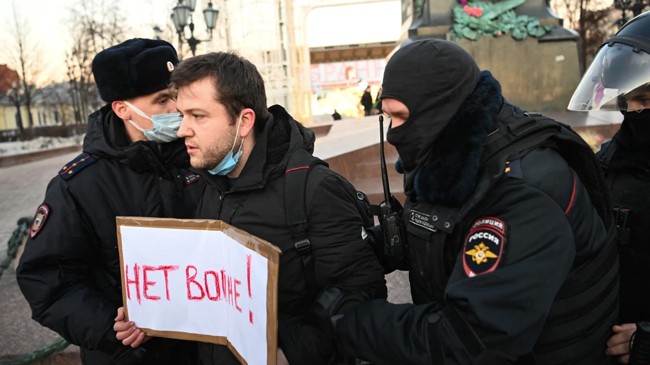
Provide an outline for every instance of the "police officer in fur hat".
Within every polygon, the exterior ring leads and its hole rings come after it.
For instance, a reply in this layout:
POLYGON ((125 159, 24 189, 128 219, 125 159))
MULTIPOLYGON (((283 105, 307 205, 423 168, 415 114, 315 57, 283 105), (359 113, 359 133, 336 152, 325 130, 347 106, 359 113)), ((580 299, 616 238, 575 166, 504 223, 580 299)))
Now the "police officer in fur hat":
MULTIPOLYGON (((330 322, 344 352, 377 364, 606 364, 614 361, 604 354, 604 347, 617 313, 617 249, 606 233, 611 220, 603 175, 589 146, 569 128, 540 115, 525 112, 504 98, 498 81, 487 71, 480 71, 470 54, 453 42, 433 39, 413 42, 399 49, 387 63, 383 81, 382 108, 391 125, 386 138, 399 152, 398 170, 404 175, 405 204, 402 216, 407 254, 399 266, 409 270, 413 304, 393 304, 379 299, 358 304, 341 317, 333 316, 330 322)), ((339 301, 350 307, 350 301, 339 301)))
POLYGON ((154 338, 138 349, 125 346, 117 338, 113 326, 118 307, 122 307, 122 302, 115 216, 145 216, 179 218, 191 218, 200 194, 201 178, 189 171, 189 159, 183 141, 176 136, 181 120, 168 86, 171 73, 178 62, 177 52, 170 44, 161 40, 131 39, 97 53, 92 63, 92 69, 100 95, 107 104, 90 115, 82 153, 63 167, 48 185, 43 202, 38 208, 17 272, 18 283, 32 310, 32 317, 41 324, 60 334, 67 341, 80 347, 82 364, 91 365, 126 364, 189 364, 193 362, 195 345, 188 342, 154 338))

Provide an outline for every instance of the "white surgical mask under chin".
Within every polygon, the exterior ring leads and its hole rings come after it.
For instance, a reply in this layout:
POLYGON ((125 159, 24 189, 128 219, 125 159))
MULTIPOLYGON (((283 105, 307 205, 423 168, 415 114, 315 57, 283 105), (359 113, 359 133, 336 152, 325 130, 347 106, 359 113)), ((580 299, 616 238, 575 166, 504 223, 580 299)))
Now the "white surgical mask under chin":
POLYGON ((133 127, 142 132, 147 140, 159 143, 166 143, 178 139, 177 133, 180 127, 182 117, 179 112, 173 113, 157 114, 150 117, 148 116, 138 108, 127 101, 123 102, 137 114, 142 117, 153 122, 153 127, 150 129, 143 129, 130 119, 128 121, 133 127))
POLYGON ((236 166, 242 154, 243 140, 241 141, 240 146, 237 153, 233 154, 233 152, 241 123, 241 117, 240 117, 237 128, 234 140, 231 149, 221 161, 214 168, 206 170, 213 175, 219 175, 224 176, 231 172, 236 166))

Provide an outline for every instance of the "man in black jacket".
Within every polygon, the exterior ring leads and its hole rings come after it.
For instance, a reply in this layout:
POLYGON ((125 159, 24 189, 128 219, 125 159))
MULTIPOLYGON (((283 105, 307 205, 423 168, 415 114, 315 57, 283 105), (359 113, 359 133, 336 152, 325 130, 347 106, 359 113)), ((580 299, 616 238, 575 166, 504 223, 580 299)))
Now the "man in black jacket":
POLYGON ((589 147, 573 132, 553 120, 524 112, 504 99, 498 82, 486 71, 481 72, 472 57, 455 43, 434 39, 413 42, 399 49, 388 62, 383 79, 382 108, 391 123, 386 139, 399 151, 398 170, 404 174, 405 205, 402 220, 405 228, 408 253, 401 267, 408 267, 413 303, 396 305, 378 299, 359 304, 342 316, 333 316, 334 330, 345 353, 379 364, 604 364, 612 361, 603 350, 617 311, 617 250, 606 234, 610 220, 603 176, 589 147))
MULTIPOLYGON (((647 279, 650 274, 650 241, 647 234, 648 223, 650 219, 650 196, 648 192, 650 185, 650 12, 635 17, 627 23, 610 39, 604 42, 576 90, 569 104, 569 109, 577 111, 600 110, 620 111, 624 117, 619 130, 610 141, 603 144, 598 154, 605 171, 614 210, 620 261, 620 320, 621 324, 613 328, 615 334, 608 342, 608 354, 620 356, 621 363, 627 363, 630 347, 630 338, 636 330, 636 322, 650 321, 650 284, 647 279)), ((641 345, 641 349, 648 345, 641 345)))
POLYGON ((90 365, 131 364, 190 364, 195 355, 195 345, 189 342, 155 339, 137 350, 118 342, 113 326, 117 308, 122 305, 119 258, 118 254, 115 216, 142 216, 187 218, 193 216, 201 189, 199 176, 189 171, 189 160, 183 141, 177 139, 176 132, 181 121, 168 86, 171 72, 178 62, 176 51, 169 43, 160 40, 132 39, 99 52, 91 65, 101 97, 108 104, 90 115, 82 154, 64 166, 48 185, 43 203, 38 207, 34 223, 17 271, 18 284, 32 309, 32 315, 35 320, 58 333, 69 342, 80 347, 82 363, 90 365))
MULTIPOLYGON (((356 200, 356 191, 343 177, 328 169, 325 164, 305 165, 288 169, 289 160, 296 154, 312 154, 315 134, 297 122, 278 104, 267 109, 264 82, 254 65, 234 53, 212 53, 184 60, 172 74, 172 83, 178 90, 177 107, 184 117, 178 135, 184 137, 192 167, 203 170, 206 186, 198 210, 198 218, 218 219, 268 241, 281 248, 278 301, 278 364, 305 365, 333 364, 338 360, 334 339, 322 330, 311 314, 317 293, 334 287, 362 298, 386 298, 386 290, 383 271, 368 241, 356 200), (286 205, 292 203, 292 194, 305 194, 306 232, 310 245, 309 252, 301 255, 295 234, 288 225, 286 205), (289 175, 310 168, 305 191, 287 191, 285 185, 289 175), (312 264, 304 264, 305 254, 312 264)), ((226 346, 199 344, 199 354, 202 364, 228 365, 240 363, 226 346)), ((138 332, 122 324, 118 324, 125 334, 138 332)), ((126 337, 135 347, 141 342, 133 337, 126 337)))
POLYGON ((371 115, 373 104, 372 96, 370 92, 370 86, 367 86, 364 91, 360 99, 360 102, 364 109, 364 115, 367 116, 371 115))

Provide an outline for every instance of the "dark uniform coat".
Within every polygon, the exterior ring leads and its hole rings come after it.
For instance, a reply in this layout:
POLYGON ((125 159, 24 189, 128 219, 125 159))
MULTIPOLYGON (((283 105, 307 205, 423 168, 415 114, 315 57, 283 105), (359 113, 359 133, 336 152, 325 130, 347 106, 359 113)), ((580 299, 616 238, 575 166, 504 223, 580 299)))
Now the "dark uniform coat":
POLYGON ((603 162, 612 200, 617 228, 617 240, 619 249, 621 273, 620 319, 622 323, 633 323, 650 320, 650 285, 647 279, 650 275, 650 240, 646 231, 650 225, 650 196, 647 192, 650 188, 650 111, 646 110, 641 113, 627 112, 620 129, 611 141, 604 144, 597 155, 603 162))
POLYGON ((478 356, 498 358, 493 364, 525 363, 530 364, 602 364, 614 361, 605 357, 605 343, 616 318, 617 302, 617 259, 615 247, 607 237, 606 227, 580 178, 555 144, 549 142, 490 160, 500 162, 488 166, 479 153, 493 147, 501 133, 518 133, 512 124, 525 117, 520 109, 502 101, 497 82, 485 72, 475 91, 452 119, 433 145, 430 156, 419 168, 412 179, 407 176, 405 191, 407 196, 403 217, 410 251, 408 262, 414 304, 395 305, 377 300, 360 305, 337 323, 340 342, 349 353, 378 364, 468 364, 478 356))
MULTIPOLYGON (((43 203, 39 209, 17 271, 18 284, 31 307, 33 319, 58 333, 69 342, 80 346, 83 363, 91 365, 114 364, 113 358, 122 355, 123 360, 131 353, 121 354, 130 348, 122 345, 115 337, 113 326, 117 308, 122 306, 120 272, 115 216, 136 216, 186 218, 192 217, 199 197, 201 181, 198 175, 188 171, 189 161, 182 139, 163 145, 160 153, 156 143, 143 141, 130 143, 122 122, 107 105, 90 116, 88 130, 83 147, 84 153, 68 164, 49 182, 43 203)), ((181 359, 191 359, 192 352, 185 351, 182 347, 194 348, 187 343, 153 338, 143 346, 147 353, 142 364, 182 364, 181 359)))
MULTIPOLYGON (((291 118, 282 107, 274 106, 269 109, 271 113, 264 130, 256 139, 256 144, 240 176, 234 180, 220 175, 207 177, 206 189, 199 207, 198 218, 218 219, 266 240, 279 247, 282 251, 280 258, 278 309, 279 321, 279 345, 292 365, 311 364, 325 364, 332 360, 332 355, 335 351, 334 342, 309 318, 312 302, 317 292, 327 286, 338 286, 351 291, 362 291, 372 297, 386 297, 386 291, 383 270, 367 241, 361 218, 355 202, 355 190, 344 178, 322 165, 315 166, 307 179, 315 178, 316 174, 324 176, 314 191, 298 192, 307 194, 305 198, 308 227, 307 235, 311 243, 316 288, 307 284, 305 268, 294 246, 285 215, 285 202, 292 199, 285 197, 285 169, 289 156, 298 149, 313 150, 314 134, 291 118)), ((234 358, 224 346, 203 345, 199 352, 203 364, 238 364, 234 358)))

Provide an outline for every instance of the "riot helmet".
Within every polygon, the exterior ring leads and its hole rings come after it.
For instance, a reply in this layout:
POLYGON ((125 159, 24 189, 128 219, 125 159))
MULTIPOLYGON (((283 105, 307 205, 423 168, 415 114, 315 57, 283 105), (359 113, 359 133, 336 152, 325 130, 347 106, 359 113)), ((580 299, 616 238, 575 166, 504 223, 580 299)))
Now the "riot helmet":
POLYGON ((602 45, 593 61, 575 91, 569 103, 568 109, 575 111, 602 110, 628 110, 626 98, 642 91, 650 90, 650 11, 637 16, 628 22, 609 40, 602 45))

